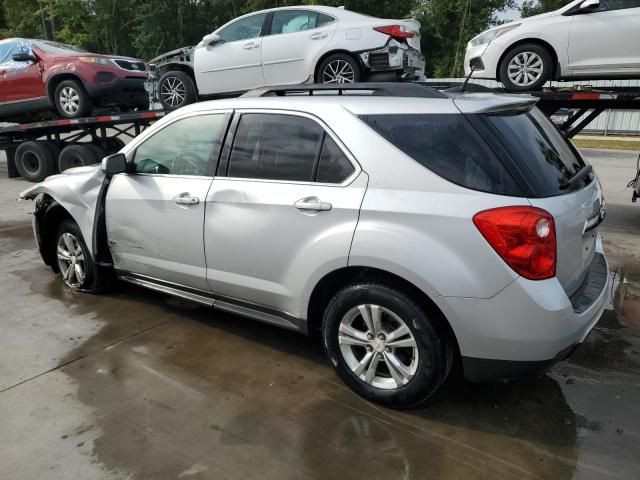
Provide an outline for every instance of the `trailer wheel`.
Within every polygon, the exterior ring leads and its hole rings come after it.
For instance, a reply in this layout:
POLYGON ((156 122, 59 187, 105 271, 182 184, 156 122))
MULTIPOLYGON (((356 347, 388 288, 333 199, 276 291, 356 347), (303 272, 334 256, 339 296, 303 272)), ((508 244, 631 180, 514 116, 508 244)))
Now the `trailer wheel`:
POLYGON ((15 164, 18 171, 22 177, 31 182, 40 182, 55 172, 55 160, 52 152, 44 141, 26 141, 18 145, 15 156, 15 164))
POLYGON ((58 166, 60 173, 70 168, 91 165, 98 163, 104 155, 101 156, 100 147, 89 144, 77 144, 66 146, 62 151, 58 159, 58 166))
POLYGON ((58 142, 47 140, 49 141, 45 141, 41 142, 44 143, 50 151, 53 157, 53 161, 54 167, 57 171, 58 163, 58 159, 60 155, 61 151, 61 147, 58 142))
POLYGON ((117 137, 109 137, 102 140, 104 141, 100 145, 105 151, 107 155, 111 155, 120 151, 125 145, 124 141, 117 137))
POLYGON ((164 109, 168 111, 174 110, 197 101, 197 92, 193 80, 187 73, 180 71, 169 71, 162 75, 159 80, 158 85, 159 97, 164 109))

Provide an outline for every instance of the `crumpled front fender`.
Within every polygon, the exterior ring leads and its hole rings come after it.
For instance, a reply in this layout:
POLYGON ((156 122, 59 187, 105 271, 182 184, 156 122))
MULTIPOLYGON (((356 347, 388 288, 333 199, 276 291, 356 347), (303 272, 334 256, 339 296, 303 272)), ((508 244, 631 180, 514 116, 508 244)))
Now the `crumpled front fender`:
POLYGON ((49 196, 65 209, 77 223, 88 246, 93 245, 94 225, 94 219, 99 195, 105 176, 99 165, 92 166, 72 168, 62 174, 50 176, 42 182, 31 187, 20 193, 20 197, 24 199, 34 199, 42 194, 49 196))

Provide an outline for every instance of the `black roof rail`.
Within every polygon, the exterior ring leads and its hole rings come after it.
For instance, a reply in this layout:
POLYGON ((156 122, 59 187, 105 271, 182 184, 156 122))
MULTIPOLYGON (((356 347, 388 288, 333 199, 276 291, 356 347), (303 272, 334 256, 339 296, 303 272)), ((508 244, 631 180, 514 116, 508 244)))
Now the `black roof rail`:
POLYGON ((386 82, 373 82, 369 83, 329 84, 306 84, 270 87, 260 88, 248 91, 242 97, 258 97, 291 96, 303 95, 310 96, 324 96, 331 95, 331 92, 338 92, 333 95, 341 96, 344 95, 363 95, 397 97, 424 98, 448 98, 445 94, 429 86, 418 83, 386 82))

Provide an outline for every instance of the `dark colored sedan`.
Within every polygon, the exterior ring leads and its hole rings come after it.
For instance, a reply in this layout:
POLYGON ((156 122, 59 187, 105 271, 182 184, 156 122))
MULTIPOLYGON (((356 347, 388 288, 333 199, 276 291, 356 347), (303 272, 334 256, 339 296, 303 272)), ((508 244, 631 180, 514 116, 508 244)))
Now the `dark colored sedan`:
POLYGON ((62 118, 77 118, 90 115, 94 106, 109 107, 118 107, 123 110, 148 109, 149 99, 144 86, 147 76, 145 63, 140 60, 124 57, 93 54, 69 45, 43 40, 15 39, 0 40, 0 118, 6 119, 19 117, 27 114, 55 109, 62 118))

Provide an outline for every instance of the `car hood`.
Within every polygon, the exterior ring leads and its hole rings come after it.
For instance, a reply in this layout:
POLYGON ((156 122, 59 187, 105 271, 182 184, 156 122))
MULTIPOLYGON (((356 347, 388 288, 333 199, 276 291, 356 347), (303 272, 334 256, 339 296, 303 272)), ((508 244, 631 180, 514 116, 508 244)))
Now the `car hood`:
POLYGON ((93 245, 93 226, 97 203, 105 178, 105 174, 101 168, 101 164, 72 168, 62 173, 48 177, 42 182, 27 189, 20 193, 21 199, 36 199, 41 195, 49 196, 64 208, 78 224, 87 245, 93 245))
POLYGON ((554 11, 553 11, 516 20, 498 25, 485 31, 490 31, 508 26, 525 24, 547 19, 548 18, 560 15, 571 8, 575 5, 580 3, 585 0, 577 0, 559 9, 554 11))

